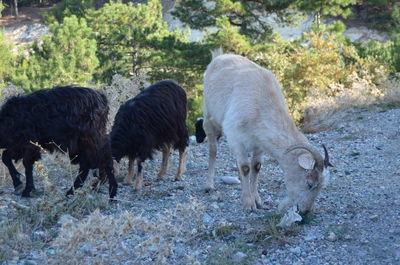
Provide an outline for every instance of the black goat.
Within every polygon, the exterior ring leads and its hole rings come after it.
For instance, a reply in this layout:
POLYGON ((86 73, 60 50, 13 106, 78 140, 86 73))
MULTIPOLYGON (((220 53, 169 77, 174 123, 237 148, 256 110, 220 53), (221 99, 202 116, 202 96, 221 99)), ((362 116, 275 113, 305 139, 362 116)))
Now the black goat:
MULTIPOLYGON (((199 143, 203 143, 206 137, 206 134, 203 127, 204 118, 200 117, 199 117, 195 123, 195 134, 196 142, 199 143)), ((219 140, 222 135, 223 134, 219 134, 217 137, 217 140, 219 140)))
POLYGON ((185 150, 188 145, 188 131, 185 123, 187 112, 187 100, 185 91, 178 85, 171 81, 161 81, 150 86, 133 98, 124 103, 117 112, 111 134, 111 144, 113 157, 118 163, 123 156, 129 156, 129 171, 125 181, 131 184, 133 176, 134 161, 137 160, 138 169, 135 181, 135 189, 140 192, 143 183, 142 164, 146 159, 151 158, 154 150, 162 150, 163 154, 162 163, 158 178, 162 179, 165 174, 168 164, 169 155, 172 147, 179 150, 179 167, 175 179, 179 180, 186 169, 186 154, 185 150))
POLYGON ((35 189, 33 181, 32 171, 34 162, 41 158, 41 147, 51 152, 56 151, 68 152, 70 158, 73 164, 79 164, 79 173, 72 187, 67 194, 73 194, 74 190, 82 186, 91 168, 99 168, 105 171, 109 180, 109 192, 111 199, 116 195, 117 183, 114 177, 110 143, 106 134, 106 126, 108 111, 108 103, 106 97, 101 93, 88 88, 67 86, 37 91, 28 95, 22 95, 9 98, 0 109, 0 148, 6 148, 2 155, 2 160, 9 170, 16 193, 22 192, 22 197, 29 197, 31 191, 35 189), (26 183, 24 191, 20 178, 21 174, 17 171, 12 161, 13 159, 17 161, 22 159, 26 176, 26 183))
POLYGON ((201 143, 204 142, 205 138, 206 138, 206 134, 203 128, 203 123, 204 119, 199 117, 195 123, 195 133, 196 141, 197 143, 201 143))

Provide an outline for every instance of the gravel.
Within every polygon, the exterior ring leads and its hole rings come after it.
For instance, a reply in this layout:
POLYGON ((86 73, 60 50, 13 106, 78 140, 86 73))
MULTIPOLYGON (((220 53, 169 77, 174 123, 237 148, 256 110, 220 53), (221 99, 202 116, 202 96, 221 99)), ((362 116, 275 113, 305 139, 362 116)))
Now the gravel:
MULTIPOLYGON (((278 235, 271 232, 265 233, 271 226, 270 217, 276 213, 278 203, 285 193, 281 170, 274 160, 266 155, 260 174, 260 195, 264 202, 264 209, 249 214, 242 209, 240 199, 241 190, 238 184, 227 184, 222 181, 216 183, 216 191, 209 193, 203 192, 208 163, 207 144, 191 143, 188 153, 187 171, 182 181, 172 182, 177 169, 178 155, 175 151, 170 159, 170 165, 165 180, 156 180, 157 172, 159 168, 161 155, 157 153, 154 160, 145 162, 144 177, 145 184, 141 195, 134 193, 133 187, 120 185, 118 196, 119 202, 111 204, 108 208, 102 211, 103 214, 119 216, 126 211, 137 213, 151 220, 156 220, 161 211, 175 209, 177 204, 189 203, 194 199, 204 207, 204 212, 201 218, 202 228, 195 222, 187 224, 188 233, 197 235, 189 241, 185 238, 175 241, 174 251, 165 259, 165 264, 188 264, 185 256, 189 255, 195 260, 194 264, 324 264, 400 264, 400 155, 400 108, 376 113, 361 112, 351 114, 336 128, 307 136, 311 143, 322 150, 321 143, 328 147, 332 162, 336 165, 331 170, 330 181, 317 200, 315 213, 309 221, 302 225, 298 225, 292 230, 277 230, 278 235)), ((217 176, 238 177, 238 172, 235 161, 224 138, 221 138, 218 145, 217 164, 217 176)), ((4 264, 44 264, 42 252, 50 255, 54 252, 50 242, 8 259, 4 264)), ((8 197, 24 205, 24 200, 11 194, 11 185, 8 181, 8 187, 3 187, 1 195, 4 199, 0 212, 6 212, 8 197)), ((107 260, 108 252, 94 249, 88 245, 83 245, 80 250, 85 253, 100 251, 97 255, 107 260)), ((48 238, 47 232, 39 230, 34 233, 36 238, 48 238)), ((76 222, 76 218, 65 214, 63 218, 76 222)), ((56 235, 60 226, 56 225, 53 229, 56 235)), ((128 249, 132 241, 126 240, 125 244, 128 249)), ((126 174, 126 168, 122 168, 121 173, 126 174)), ((106 197, 107 187, 103 189, 106 197)), ((66 188, 65 184, 59 185, 66 188)))

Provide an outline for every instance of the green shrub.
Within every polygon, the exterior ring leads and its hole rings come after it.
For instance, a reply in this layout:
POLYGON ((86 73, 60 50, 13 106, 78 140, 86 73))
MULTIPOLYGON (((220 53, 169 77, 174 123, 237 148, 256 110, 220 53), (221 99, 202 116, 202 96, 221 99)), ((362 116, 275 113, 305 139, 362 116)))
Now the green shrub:
POLYGON ((65 18, 62 24, 56 22, 49 26, 51 34, 43 36, 42 42, 36 42, 32 45, 28 56, 20 56, 15 76, 13 77, 12 82, 27 91, 32 91, 57 85, 80 84, 85 84, 93 79, 93 74, 99 62, 96 56, 96 41, 91 30, 83 18, 79 19, 75 16, 65 18))
POLYGON ((12 74, 14 65, 13 67, 14 56, 12 50, 13 49, 12 44, 6 41, 4 34, 0 31, 0 88, 1 90, 4 86, 5 80, 9 78, 12 74))
POLYGON ((203 116, 202 109, 203 95, 188 98, 188 114, 187 123, 186 121, 189 130, 189 134, 192 135, 195 133, 195 129, 194 125, 197 119, 198 118, 203 116))
POLYGON ((85 17, 87 10, 90 9, 94 8, 95 0, 62 0, 62 1, 61 5, 56 5, 51 9, 44 15, 46 23, 49 24, 56 22, 56 21, 61 22, 63 21, 65 17, 69 17, 73 15, 74 15, 79 18, 81 18, 85 17))

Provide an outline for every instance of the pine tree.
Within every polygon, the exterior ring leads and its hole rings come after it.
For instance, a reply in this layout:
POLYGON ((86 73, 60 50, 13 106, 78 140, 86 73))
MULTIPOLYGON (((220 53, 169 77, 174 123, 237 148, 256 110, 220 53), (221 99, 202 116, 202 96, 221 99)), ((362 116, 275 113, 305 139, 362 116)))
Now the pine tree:
POLYGON ((341 16, 345 18, 351 14, 351 10, 349 5, 356 4, 356 0, 299 0, 296 5, 302 10, 306 12, 310 12, 314 14, 314 21, 318 29, 320 27, 321 21, 322 16, 332 15, 333 16, 341 16))
POLYGON ((92 31, 87 25, 85 19, 79 19, 75 16, 65 18, 62 24, 56 22, 50 25, 50 34, 43 37, 42 42, 35 42, 32 46, 32 50, 27 58, 21 58, 13 82, 26 90, 31 91, 57 85, 78 84, 83 84, 92 80, 92 76, 99 62, 96 56, 96 43, 92 31))
POLYGON ((208 61, 209 47, 200 43, 189 43, 187 34, 180 30, 168 31, 168 25, 162 19, 162 6, 160 0, 151 0, 146 4, 139 4, 135 6, 131 3, 126 4, 110 2, 100 9, 89 13, 87 17, 90 24, 96 34, 98 49, 97 55, 100 61, 100 70, 96 75, 96 79, 102 82, 110 82, 116 73, 127 76, 145 73, 151 82, 163 79, 174 79, 189 90, 193 90, 196 84, 201 83, 201 76, 208 61))
POLYGON ((0 89, 4 87, 5 82, 13 73, 13 64, 14 56, 12 50, 13 50, 12 45, 7 42, 3 33, 0 32, 0 89))
POLYGON ((254 40, 263 40, 269 36, 272 32, 272 28, 269 21, 261 18, 269 14, 276 14, 276 20, 280 22, 287 23, 292 22, 293 18, 293 12, 290 12, 288 8, 294 4, 296 0, 284 0, 280 1, 260 0, 239 1, 237 0, 217 0, 213 2, 198 0, 179 0, 175 11, 172 14, 180 19, 180 20, 194 29, 202 29, 217 26, 219 19, 223 18, 231 25, 237 27, 240 34, 244 35, 254 40))

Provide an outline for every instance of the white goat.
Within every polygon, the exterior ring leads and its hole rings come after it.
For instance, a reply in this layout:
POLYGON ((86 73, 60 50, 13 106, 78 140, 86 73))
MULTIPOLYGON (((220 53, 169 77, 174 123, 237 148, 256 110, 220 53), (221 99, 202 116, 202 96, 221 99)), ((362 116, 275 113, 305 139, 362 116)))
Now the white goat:
POLYGON ((229 54, 222 54, 222 49, 219 53, 213 52, 213 59, 206 69, 204 80, 204 121, 203 126, 208 138, 209 154, 209 170, 206 186, 206 190, 214 189, 217 138, 222 132, 226 137, 229 145, 236 156, 241 177, 242 189, 242 201, 245 209, 254 210, 263 206, 258 191, 258 174, 261 167, 262 155, 267 152, 278 161, 285 174, 285 179, 288 195, 278 208, 282 210, 291 205, 296 205, 301 213, 307 213, 312 209, 315 199, 319 192, 326 174, 328 172, 327 167, 331 166, 325 146, 325 160, 314 147, 309 144, 306 138, 296 127, 291 117, 289 116, 282 91, 274 75, 269 71, 242 56, 229 54), (253 154, 249 163, 248 153, 253 154))

